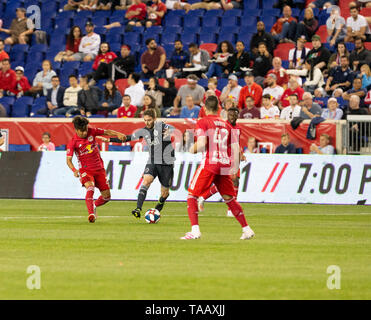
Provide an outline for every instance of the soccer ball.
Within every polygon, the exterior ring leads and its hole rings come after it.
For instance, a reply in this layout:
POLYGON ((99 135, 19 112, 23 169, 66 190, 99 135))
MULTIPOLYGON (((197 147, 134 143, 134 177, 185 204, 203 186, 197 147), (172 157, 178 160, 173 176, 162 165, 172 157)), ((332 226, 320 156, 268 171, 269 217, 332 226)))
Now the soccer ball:
POLYGON ((153 208, 148 210, 147 210, 145 214, 145 221, 148 223, 157 223, 160 219, 160 213, 157 209, 153 208))

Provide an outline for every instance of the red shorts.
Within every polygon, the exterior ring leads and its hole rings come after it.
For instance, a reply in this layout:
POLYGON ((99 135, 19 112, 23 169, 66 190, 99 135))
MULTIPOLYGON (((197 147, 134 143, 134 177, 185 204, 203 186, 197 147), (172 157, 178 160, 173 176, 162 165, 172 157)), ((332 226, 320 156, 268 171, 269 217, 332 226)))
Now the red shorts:
POLYGON ((110 187, 107 180, 106 173, 104 169, 102 169, 98 171, 88 171, 83 169, 79 169, 80 175, 80 182, 84 187, 85 183, 90 181, 94 183, 95 187, 102 191, 110 189, 110 187))
POLYGON ((212 184, 214 183, 217 188, 220 195, 224 195, 235 196, 235 190, 233 182, 230 175, 221 175, 213 173, 200 166, 195 173, 193 177, 190 185, 188 189, 188 192, 197 197, 199 197, 207 191, 208 191, 212 184))

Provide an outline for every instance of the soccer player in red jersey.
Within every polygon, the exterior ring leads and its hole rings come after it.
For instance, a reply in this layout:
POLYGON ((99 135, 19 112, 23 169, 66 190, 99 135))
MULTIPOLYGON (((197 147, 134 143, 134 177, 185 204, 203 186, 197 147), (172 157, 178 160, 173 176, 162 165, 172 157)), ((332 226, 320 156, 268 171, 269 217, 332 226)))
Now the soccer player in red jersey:
POLYGON ((242 227, 242 235, 240 239, 249 239, 254 236, 254 232, 247 223, 242 208, 235 198, 235 189, 230 175, 238 172, 239 162, 239 146, 237 134, 228 123, 219 118, 217 114, 218 106, 218 99, 212 95, 205 101, 206 112, 207 116, 197 122, 196 129, 197 141, 190 149, 190 153, 204 152, 204 156, 201 164, 195 173, 189 186, 187 202, 188 213, 192 228, 182 239, 187 240, 197 239, 201 237, 201 234, 198 221, 198 198, 204 194, 210 187, 214 183, 225 202, 242 227))
MULTIPOLYGON (((237 137, 240 137, 241 127, 237 124, 237 120, 239 117, 239 108, 231 107, 228 111, 227 116, 228 120, 227 121, 235 131, 237 137)), ((211 197, 213 195, 218 192, 217 188, 214 183, 202 196, 198 198, 198 207, 201 213, 204 209, 204 201, 211 197)), ((236 199, 237 199, 239 186, 240 174, 240 169, 236 174, 232 174, 231 177, 234 187, 236 199)), ((246 159, 239 146, 240 154, 240 161, 245 161, 246 159)), ((230 210, 228 210, 227 216, 232 217, 234 216, 230 210)))
POLYGON ((112 136, 124 140, 126 136, 113 130, 105 130, 97 128, 88 128, 89 120, 81 116, 75 116, 72 122, 73 122, 76 133, 74 137, 69 141, 67 148, 67 165, 73 172, 75 177, 79 177, 81 183, 86 189, 86 195, 85 200, 89 215, 88 218, 89 222, 95 222, 96 218, 96 207, 103 205, 109 201, 111 196, 103 161, 95 138, 100 135, 112 136), (72 158, 74 153, 76 154, 79 164, 79 171, 75 168, 72 162, 72 158), (94 202, 93 196, 95 187, 96 187, 101 191, 101 196, 94 202))

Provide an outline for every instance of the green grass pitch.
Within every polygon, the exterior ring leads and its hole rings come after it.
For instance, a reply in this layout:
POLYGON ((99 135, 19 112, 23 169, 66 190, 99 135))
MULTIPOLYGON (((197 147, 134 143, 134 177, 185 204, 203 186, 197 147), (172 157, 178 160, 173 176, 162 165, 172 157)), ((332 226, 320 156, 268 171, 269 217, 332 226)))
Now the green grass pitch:
MULTIPOLYGON (((98 209, 98 219, 95 224, 88 224, 84 201, 50 200, 0 200, 0 299, 229 299, 371 299, 371 212, 370 207, 356 206, 243 204, 247 219, 256 234, 254 239, 247 241, 238 240, 241 234, 240 226, 235 219, 225 217, 226 207, 223 203, 206 203, 205 211, 200 217, 202 239, 195 241, 180 241, 180 237, 190 230, 185 203, 166 203, 160 223, 153 225, 146 224, 143 218, 137 220, 130 214, 135 202, 113 201, 98 209), (41 288, 37 290, 27 290, 26 282, 30 274, 26 273, 28 265, 38 265, 41 271, 41 288), (329 275, 326 271, 329 265, 338 265, 341 270, 341 290, 329 290, 326 285, 329 275)), ((145 202, 145 210, 153 206, 154 202, 145 202)))

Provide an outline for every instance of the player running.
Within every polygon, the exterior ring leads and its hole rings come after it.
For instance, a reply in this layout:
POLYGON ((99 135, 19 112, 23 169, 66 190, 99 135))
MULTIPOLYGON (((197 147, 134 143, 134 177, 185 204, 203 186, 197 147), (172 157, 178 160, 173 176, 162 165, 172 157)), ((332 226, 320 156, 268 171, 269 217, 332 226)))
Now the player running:
POLYGON ((173 179, 174 169, 175 153, 171 141, 171 134, 173 130, 173 127, 166 124, 162 121, 156 121, 156 114, 154 110, 150 109, 144 111, 143 118, 145 123, 145 127, 133 133, 135 134, 125 136, 124 140, 120 141, 116 139, 110 139, 111 142, 127 142, 144 138, 149 148, 149 156, 147 164, 144 171, 143 182, 138 193, 137 206, 131 213, 137 218, 140 218, 143 204, 146 198, 147 192, 150 186, 157 176, 161 184, 161 195, 158 202, 155 207, 158 211, 162 210, 166 200, 169 195, 169 190, 173 179))
POLYGON ((195 153, 206 150, 206 153, 201 164, 195 173, 189 186, 187 202, 188 213, 192 228, 193 229, 180 239, 191 240, 200 238, 201 234, 198 221, 198 198, 206 192, 210 187, 214 183, 228 207, 242 227, 242 233, 241 240, 250 239, 255 235, 253 231, 247 223, 242 208, 235 198, 235 189, 231 178, 231 174, 238 170, 239 162, 239 147, 238 138, 230 125, 218 117, 218 98, 211 96, 206 99, 205 105, 206 111, 206 116, 198 121, 196 127, 197 142, 191 147, 190 152, 195 153))
POLYGON ((96 219, 96 207, 103 205, 109 201, 111 196, 110 192, 110 188, 107 182, 106 174, 103 161, 95 138, 100 135, 115 136, 120 139, 124 139, 125 135, 112 130, 105 130, 97 128, 88 128, 89 120, 81 116, 75 116, 72 122, 74 126, 76 134, 69 142, 67 148, 67 165, 73 172, 75 177, 79 177, 81 183, 86 189, 86 195, 85 200, 89 215, 88 218, 89 222, 93 223, 96 219), (74 153, 76 154, 79 164, 79 171, 75 168, 72 162, 72 158, 74 153), (94 202, 93 196, 95 187, 96 187, 101 191, 101 196, 94 202))
MULTIPOLYGON (((234 132, 236 132, 236 136, 240 137, 241 127, 237 124, 237 120, 239 117, 239 110, 240 109, 233 107, 227 110, 227 122, 231 125, 234 130, 239 130, 234 132)), ((198 198, 198 207, 201 213, 204 209, 204 202, 213 195, 218 192, 217 188, 214 183, 202 196, 198 198)), ((236 200, 237 199, 239 186, 240 174, 240 169, 236 174, 232 174, 231 177, 234 187, 236 200)), ((246 159, 240 148, 240 161, 245 161, 246 159)), ((229 209, 226 216, 230 217, 234 217, 233 213, 229 209)))

